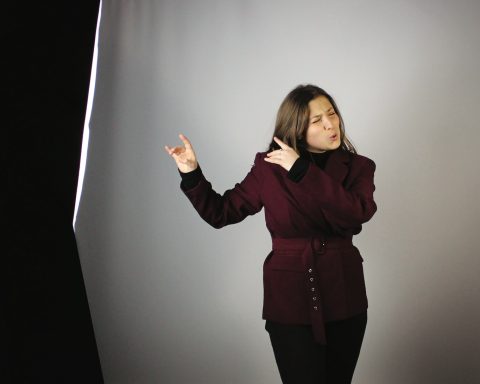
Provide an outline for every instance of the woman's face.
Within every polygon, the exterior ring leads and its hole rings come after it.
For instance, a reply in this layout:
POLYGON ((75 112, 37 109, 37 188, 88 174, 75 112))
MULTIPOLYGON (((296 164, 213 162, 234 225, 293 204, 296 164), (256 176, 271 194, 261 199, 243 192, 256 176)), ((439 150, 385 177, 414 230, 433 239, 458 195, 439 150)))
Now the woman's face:
POLYGON ((308 102, 310 112, 309 119, 309 125, 306 134, 307 149, 312 152, 324 152, 324 151, 337 149, 341 145, 340 132, 340 120, 328 98, 324 96, 320 96, 308 102))

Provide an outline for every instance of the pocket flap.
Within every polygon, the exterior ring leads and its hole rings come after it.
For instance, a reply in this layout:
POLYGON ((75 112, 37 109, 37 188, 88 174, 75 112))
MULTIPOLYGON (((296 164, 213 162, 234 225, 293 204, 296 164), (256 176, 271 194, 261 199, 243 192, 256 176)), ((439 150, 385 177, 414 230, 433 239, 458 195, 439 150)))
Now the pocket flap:
POLYGON ((306 268, 305 261, 302 256, 302 252, 289 251, 279 250, 274 250, 265 264, 268 269, 275 270, 283 270, 299 272, 305 272, 306 268))

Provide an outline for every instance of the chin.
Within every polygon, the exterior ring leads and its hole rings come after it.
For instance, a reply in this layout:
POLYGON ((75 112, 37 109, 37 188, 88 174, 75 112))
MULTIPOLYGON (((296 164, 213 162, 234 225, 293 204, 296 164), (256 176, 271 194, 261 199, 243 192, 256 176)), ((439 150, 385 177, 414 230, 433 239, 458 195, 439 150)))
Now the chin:
POLYGON ((337 149, 341 146, 341 142, 337 142, 339 143, 334 143, 330 146, 329 150, 333 150, 337 149))
POLYGON ((324 145, 314 146, 310 146, 306 149, 312 152, 323 152, 337 149, 340 147, 341 143, 341 141, 334 143, 324 143, 324 145))

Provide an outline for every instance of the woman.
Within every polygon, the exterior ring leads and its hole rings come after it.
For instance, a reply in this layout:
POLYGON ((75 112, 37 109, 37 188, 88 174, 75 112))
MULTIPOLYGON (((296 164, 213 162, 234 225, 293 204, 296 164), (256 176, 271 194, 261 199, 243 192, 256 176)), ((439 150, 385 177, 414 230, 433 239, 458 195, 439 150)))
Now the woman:
POLYGON ((186 136, 180 135, 184 146, 164 147, 175 161, 182 176, 181 188, 203 219, 216 228, 239 222, 264 208, 266 225, 272 237, 272 250, 264 262, 264 297, 263 316, 283 383, 351 383, 362 342, 367 320, 367 301, 361 255, 352 242, 352 236, 360 232, 363 224, 371 218, 377 209, 373 198, 375 162, 358 154, 346 136, 343 121, 337 106, 332 97, 321 88, 311 85, 300 85, 286 96, 279 109, 272 141, 267 152, 257 153, 254 164, 243 181, 221 195, 217 194, 202 173, 192 146, 186 136))

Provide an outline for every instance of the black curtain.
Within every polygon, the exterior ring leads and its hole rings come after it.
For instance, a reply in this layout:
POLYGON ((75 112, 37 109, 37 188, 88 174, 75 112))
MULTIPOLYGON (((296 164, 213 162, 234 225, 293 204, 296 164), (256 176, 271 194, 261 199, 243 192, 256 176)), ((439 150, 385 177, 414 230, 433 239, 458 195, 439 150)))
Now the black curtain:
POLYGON ((5 94, 8 100, 5 127, 7 142, 3 155, 6 166, 7 193, 2 200, 3 221, 7 228, 2 255, 2 274, 0 330, 1 372, 0 383, 103 383, 103 378, 72 224, 80 158, 81 146, 99 5, 99 0, 65 1, 13 2, 3 7, 4 33, 3 57, 8 66, 4 74, 5 94))

